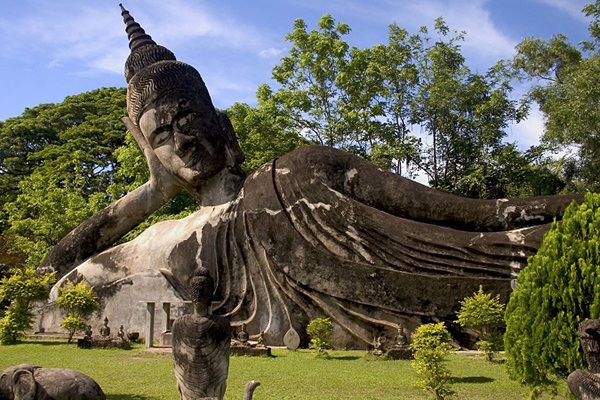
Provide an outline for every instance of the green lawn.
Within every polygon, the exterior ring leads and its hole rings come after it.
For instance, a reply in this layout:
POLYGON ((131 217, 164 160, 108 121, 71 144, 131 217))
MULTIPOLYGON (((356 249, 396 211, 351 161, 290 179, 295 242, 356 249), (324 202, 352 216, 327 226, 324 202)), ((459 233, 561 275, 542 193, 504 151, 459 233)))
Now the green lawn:
MULTIPOLYGON (((248 380, 257 380, 262 384, 256 389, 254 399, 426 399, 432 398, 412 385, 416 377, 408 361, 374 361, 363 358, 364 351, 332 351, 330 359, 314 359, 310 351, 302 350, 294 352, 274 348, 272 358, 231 357, 226 399, 242 399, 243 387, 248 380)), ((14 346, 0 346, 0 369, 22 363, 29 363, 46 367, 56 367, 77 369, 93 377, 111 400, 178 399, 170 355, 154 355, 140 354, 140 346, 128 351, 118 350, 82 350, 63 341, 24 341, 14 346)), ((455 377, 453 386, 459 399, 488 399, 499 400, 528 398, 529 391, 508 379, 502 363, 488 363, 478 356, 463 354, 453 354, 448 365, 455 377)), ((570 398, 564 383, 560 388, 559 398, 570 398)))

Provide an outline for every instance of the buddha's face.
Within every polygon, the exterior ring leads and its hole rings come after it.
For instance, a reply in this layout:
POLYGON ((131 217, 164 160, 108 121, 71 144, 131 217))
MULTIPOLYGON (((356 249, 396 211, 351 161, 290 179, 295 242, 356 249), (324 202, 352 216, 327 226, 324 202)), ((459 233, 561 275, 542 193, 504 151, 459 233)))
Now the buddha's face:
POLYGON ((139 120, 139 127, 164 167, 184 184, 189 187, 196 188, 204 182, 212 177, 226 166, 228 153, 226 140, 223 136, 216 113, 212 106, 208 106, 198 98, 171 96, 157 101, 154 106, 150 108, 142 114, 139 120))

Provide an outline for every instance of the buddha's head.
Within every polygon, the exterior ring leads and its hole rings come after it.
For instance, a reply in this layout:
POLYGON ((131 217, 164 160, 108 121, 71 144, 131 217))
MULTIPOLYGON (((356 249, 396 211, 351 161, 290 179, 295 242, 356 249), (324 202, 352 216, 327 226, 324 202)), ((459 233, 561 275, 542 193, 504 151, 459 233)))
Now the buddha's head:
POLYGON ((201 186, 221 171, 228 168, 235 168, 245 160, 229 120, 224 114, 217 113, 204 83, 198 71, 190 65, 177 61, 173 53, 164 47, 157 45, 121 5, 124 20, 130 43, 131 53, 125 64, 125 76, 128 83, 127 104, 129 116, 140 129, 161 162, 186 188, 193 190, 201 186))

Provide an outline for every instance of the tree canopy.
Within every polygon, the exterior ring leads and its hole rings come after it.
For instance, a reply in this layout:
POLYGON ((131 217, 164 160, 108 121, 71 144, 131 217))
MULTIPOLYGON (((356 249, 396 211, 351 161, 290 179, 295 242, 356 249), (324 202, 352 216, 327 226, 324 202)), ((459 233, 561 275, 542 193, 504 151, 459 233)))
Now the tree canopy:
POLYGON ((522 120, 528 112, 527 105, 511 99, 510 78, 499 63, 484 74, 471 72, 459 47, 466 33, 452 32, 441 17, 435 21, 436 42, 425 27, 414 35, 394 24, 389 27, 389 42, 364 49, 349 46, 344 37, 352 32, 347 24, 337 22, 327 13, 317 24, 317 29, 309 30, 303 19, 296 20, 292 32, 285 37, 292 44, 289 52, 273 70, 273 78, 279 86, 276 90, 265 84, 259 88, 256 112, 286 131, 324 145, 340 148, 365 158, 382 167, 410 177, 424 175, 431 186, 450 192, 471 197, 492 198, 555 193, 563 187, 558 176, 536 148, 528 152, 520 152, 515 144, 504 142, 508 125, 522 120))
POLYGON ((546 40, 538 38, 526 38, 517 47, 517 53, 511 62, 515 76, 523 81, 531 81, 533 84, 528 94, 528 100, 537 104, 544 117, 543 143, 549 147, 559 149, 571 146, 575 151, 575 156, 567 158, 563 166, 567 181, 571 186, 571 190, 585 190, 598 191, 600 187, 600 110, 598 102, 600 98, 600 84, 598 80, 600 73, 600 0, 586 6, 583 11, 591 20, 589 26, 590 40, 582 42, 579 46, 570 43, 565 35, 557 34, 546 40))

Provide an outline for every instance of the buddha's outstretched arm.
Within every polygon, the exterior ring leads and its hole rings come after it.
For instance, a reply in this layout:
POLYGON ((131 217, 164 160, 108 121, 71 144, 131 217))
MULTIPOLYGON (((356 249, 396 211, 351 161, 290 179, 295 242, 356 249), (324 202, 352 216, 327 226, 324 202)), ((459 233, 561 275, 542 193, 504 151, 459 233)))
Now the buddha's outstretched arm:
MULTIPOLYGON (((321 181, 328 187, 360 202, 394 215, 405 218, 470 231, 494 231, 509 230, 552 222, 556 218, 560 219, 566 208, 573 200, 581 202, 584 195, 549 196, 511 199, 483 200, 471 199, 453 195, 430 188, 392 173, 380 169, 366 161, 347 153, 320 146, 311 146, 292 153, 276 161, 277 169, 295 169, 293 176, 302 182, 321 181)), ((281 175, 280 179, 285 180, 288 175, 281 175)))
POLYGON ((144 136, 127 116, 122 119, 142 150, 146 158, 150 172, 150 180, 88 219, 68 234, 56 245, 50 251, 38 268, 38 273, 56 272, 59 279, 80 263, 89 257, 106 249, 111 246, 155 211, 165 204, 183 188, 177 181, 160 163, 144 136))

